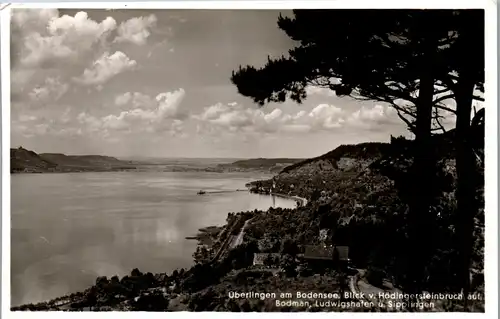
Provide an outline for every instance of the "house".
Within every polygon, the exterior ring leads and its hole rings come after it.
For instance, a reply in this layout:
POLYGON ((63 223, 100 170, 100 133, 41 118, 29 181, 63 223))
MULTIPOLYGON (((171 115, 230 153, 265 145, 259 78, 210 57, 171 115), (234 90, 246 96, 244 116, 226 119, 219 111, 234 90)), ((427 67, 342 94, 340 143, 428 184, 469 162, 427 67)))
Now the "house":
POLYGON ((347 246, 335 246, 334 261, 342 263, 349 263, 350 259, 349 258, 349 247, 347 246))
POLYGON ((280 255, 279 253, 254 253, 253 265, 256 266, 260 266, 264 265, 264 262, 269 256, 275 259, 278 259, 279 261, 280 255))
POLYGON ((307 245, 304 247, 304 251, 303 258, 307 260, 333 260, 334 250, 334 246, 332 245, 307 245))
POLYGON ((303 253, 300 257, 305 260, 312 264, 320 266, 329 267, 336 267, 347 268, 350 261, 349 256, 349 246, 324 245, 306 245, 303 253))

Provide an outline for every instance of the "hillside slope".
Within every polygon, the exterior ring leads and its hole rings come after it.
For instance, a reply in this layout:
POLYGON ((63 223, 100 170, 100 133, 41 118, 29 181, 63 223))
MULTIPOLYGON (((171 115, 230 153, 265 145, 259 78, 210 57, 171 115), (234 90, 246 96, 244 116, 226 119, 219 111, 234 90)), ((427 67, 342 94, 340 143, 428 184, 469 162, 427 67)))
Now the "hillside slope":
MULTIPOLYGON (((371 142, 352 145, 341 145, 333 150, 320 156, 297 162, 281 170, 278 176, 282 176, 287 174, 304 175, 313 175, 319 173, 359 171, 369 168, 372 164, 376 166, 378 162, 385 158, 394 157, 403 157, 410 158, 409 150, 413 141, 402 138, 397 138, 391 137, 391 143, 385 143, 371 142)), ((454 129, 442 134, 436 134, 432 139, 438 158, 452 160, 455 156, 454 141, 455 131, 454 129)), ((478 157, 484 158, 484 124, 475 127, 472 131, 471 136, 471 140, 478 157)))
POLYGON ((360 168, 367 165, 384 154, 388 152, 390 148, 390 144, 386 143, 363 143, 355 145, 342 145, 331 151, 318 157, 308 159, 301 161, 289 166, 285 167, 280 173, 284 174, 289 173, 306 173, 309 171, 329 171, 341 169, 352 166, 355 159, 357 161, 356 165, 360 168))
POLYGON ((11 173, 34 173, 57 172, 70 172, 93 171, 110 171, 135 169, 135 166, 127 162, 119 160, 113 157, 96 155, 68 155, 56 153, 44 153, 38 154, 32 151, 19 147, 20 148, 10 150, 11 158, 11 173))
POLYGON ((57 164, 60 166, 71 167, 89 167, 112 166, 124 166, 128 164, 128 162, 125 162, 113 157, 96 155, 68 155, 56 153, 41 153, 40 157, 57 164))
POLYGON ((11 172, 30 171, 46 171, 55 170, 58 165, 54 163, 49 160, 43 158, 34 152, 21 147, 17 149, 10 149, 11 172))
POLYGON ((256 159, 239 160, 231 163, 225 164, 221 164, 217 165, 217 169, 220 169, 224 171, 260 171, 276 173, 280 172, 284 168, 288 166, 302 161, 302 159, 278 158, 254 158, 256 159))

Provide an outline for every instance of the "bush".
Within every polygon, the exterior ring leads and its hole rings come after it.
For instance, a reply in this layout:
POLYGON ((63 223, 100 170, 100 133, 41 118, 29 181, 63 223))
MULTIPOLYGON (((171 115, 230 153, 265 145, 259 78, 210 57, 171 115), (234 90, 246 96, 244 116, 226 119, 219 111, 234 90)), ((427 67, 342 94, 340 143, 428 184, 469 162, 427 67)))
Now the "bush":
POLYGON ((291 238, 289 237, 282 241, 281 246, 280 252, 283 254, 288 254, 294 256, 297 254, 298 254, 299 250, 297 243, 291 238))
POLYGON ((383 285, 383 279, 385 278, 385 274, 384 271, 378 268, 369 268, 366 273, 366 278, 369 283, 375 286, 379 287, 383 285))
POLYGON ((154 291, 154 292, 140 296, 137 301, 133 303, 133 311, 166 311, 168 308, 169 300, 164 296, 162 292, 158 291, 154 291))

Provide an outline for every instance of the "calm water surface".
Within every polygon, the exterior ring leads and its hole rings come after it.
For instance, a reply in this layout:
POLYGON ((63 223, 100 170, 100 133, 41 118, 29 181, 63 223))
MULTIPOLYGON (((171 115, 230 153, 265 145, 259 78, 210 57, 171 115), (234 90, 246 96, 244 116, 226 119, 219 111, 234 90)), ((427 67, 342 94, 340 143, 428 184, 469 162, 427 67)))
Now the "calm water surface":
POLYGON ((228 213, 256 209, 266 209, 272 206, 295 207, 295 202, 285 199, 239 192, 217 194, 195 195, 200 189, 216 191, 242 189, 245 183, 263 177, 247 174, 140 172, 119 172, 115 173, 84 173, 12 175, 11 265, 12 305, 46 300, 85 289, 94 283, 97 276, 126 275, 135 267, 145 272, 169 272, 177 268, 190 266, 197 242, 184 238, 196 234, 198 229, 205 226, 224 224, 228 213))

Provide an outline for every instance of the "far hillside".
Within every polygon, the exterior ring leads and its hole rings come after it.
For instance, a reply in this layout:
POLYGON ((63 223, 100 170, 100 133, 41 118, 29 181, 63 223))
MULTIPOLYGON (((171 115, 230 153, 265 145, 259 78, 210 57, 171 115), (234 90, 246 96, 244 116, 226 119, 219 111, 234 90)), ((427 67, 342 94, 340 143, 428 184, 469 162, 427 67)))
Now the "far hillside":
POLYGON ((38 154, 30 150, 20 147, 16 149, 11 149, 11 173, 36 173, 59 172, 75 172, 98 171, 115 171, 135 169, 135 166, 129 162, 120 160, 113 157, 97 155, 68 155, 57 153, 44 153, 38 154))
POLYGON ((229 164, 219 164, 217 167, 227 171, 227 170, 232 171, 249 171, 247 170, 263 171, 275 173, 279 172, 284 168, 290 165, 303 161, 303 159, 279 158, 258 158, 254 159, 239 160, 229 164))
POLYGON ((67 155, 59 153, 41 153, 40 157, 62 166, 73 167, 85 167, 104 166, 123 165, 128 163, 117 159, 117 158, 107 156, 95 155, 67 155))
POLYGON ((17 149, 10 149, 11 171, 13 173, 19 172, 42 171, 46 171, 55 170, 58 165, 52 161, 42 158, 39 154, 21 147, 17 149))

